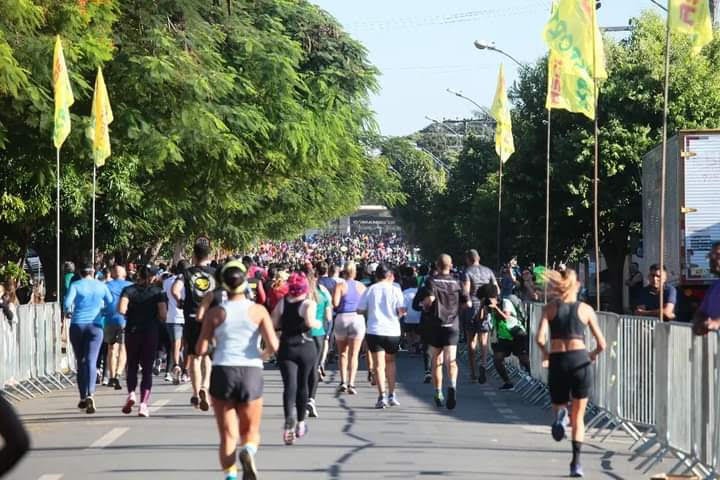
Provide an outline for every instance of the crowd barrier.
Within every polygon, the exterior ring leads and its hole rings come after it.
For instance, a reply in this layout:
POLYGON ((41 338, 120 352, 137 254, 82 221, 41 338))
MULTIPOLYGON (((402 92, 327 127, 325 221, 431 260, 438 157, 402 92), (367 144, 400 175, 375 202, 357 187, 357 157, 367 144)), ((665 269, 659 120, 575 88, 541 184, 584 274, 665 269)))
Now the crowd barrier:
MULTIPOLYGON (((598 324, 606 339, 607 347, 594 364, 594 377, 587 422, 588 434, 604 441, 621 428, 636 439, 631 448, 636 451, 632 459, 644 458, 637 468, 646 473, 658 463, 672 456, 678 460, 669 472, 694 472, 707 479, 719 478, 717 469, 720 462, 720 338, 716 333, 702 337, 693 336, 691 325, 672 322, 662 324, 657 319, 598 312, 598 324)), ((549 407, 550 403, 547 387, 547 369, 542 366, 543 353, 534 341, 542 318, 542 304, 530 303, 526 307, 530 340, 529 351, 531 374, 529 378, 522 371, 516 370, 518 391, 530 402, 549 407)), ((588 335, 586 343, 589 349, 595 349, 595 341, 588 335)))
POLYGON ((20 305, 15 309, 13 321, 8 321, 0 312, 0 390, 13 400, 33 397, 37 394, 47 393, 55 389, 61 389, 73 384, 69 377, 74 361, 70 348, 63 348, 61 329, 61 312, 58 303, 20 305))

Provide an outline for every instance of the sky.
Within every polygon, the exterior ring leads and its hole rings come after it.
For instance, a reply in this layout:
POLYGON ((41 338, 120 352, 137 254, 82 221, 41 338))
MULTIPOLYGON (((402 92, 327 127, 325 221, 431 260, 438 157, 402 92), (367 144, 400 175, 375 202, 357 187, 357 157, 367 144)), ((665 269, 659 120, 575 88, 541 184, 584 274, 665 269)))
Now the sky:
MULTIPOLYGON (((516 79, 517 67, 512 61, 495 52, 475 49, 474 40, 495 42, 496 47, 505 51, 521 62, 532 62, 544 55, 546 48, 542 38, 542 31, 549 15, 551 0, 314 0, 312 1, 338 19, 348 33, 367 47, 370 61, 381 70, 380 91, 371 100, 382 135, 408 135, 431 123, 426 117, 441 121, 445 119, 469 118, 477 108, 470 103, 447 92, 448 88, 459 91, 484 106, 490 106, 494 95, 500 62, 504 63, 508 85, 516 79)), ((604 0, 598 14, 599 26, 627 26, 630 19, 646 9, 661 11, 649 0, 604 0)))

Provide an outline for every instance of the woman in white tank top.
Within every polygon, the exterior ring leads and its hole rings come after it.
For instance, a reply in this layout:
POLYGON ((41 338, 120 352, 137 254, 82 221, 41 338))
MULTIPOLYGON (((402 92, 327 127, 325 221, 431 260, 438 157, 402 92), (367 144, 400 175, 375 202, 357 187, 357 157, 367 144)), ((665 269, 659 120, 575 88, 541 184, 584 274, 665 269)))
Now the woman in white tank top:
POLYGON ((209 310, 203 320, 202 329, 196 350, 199 356, 207 353, 210 342, 214 337, 216 341, 209 392, 213 398, 213 406, 221 439, 220 448, 221 466, 228 480, 237 480, 237 470, 235 462, 238 439, 242 445, 239 457, 243 471, 242 480, 255 480, 257 476, 254 457, 259 445, 261 420, 263 404, 263 360, 273 354, 278 349, 278 340, 270 317, 266 309, 246 298, 247 285, 244 265, 238 261, 231 261, 222 268, 221 274, 223 287, 227 292, 228 300, 221 305, 209 310), (261 337, 265 346, 264 352, 259 349, 261 337))

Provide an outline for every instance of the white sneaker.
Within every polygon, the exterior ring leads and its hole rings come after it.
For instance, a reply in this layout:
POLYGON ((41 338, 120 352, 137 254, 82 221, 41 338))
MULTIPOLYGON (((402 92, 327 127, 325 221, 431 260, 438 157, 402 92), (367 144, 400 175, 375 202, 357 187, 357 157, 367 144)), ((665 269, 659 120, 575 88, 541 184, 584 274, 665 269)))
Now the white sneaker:
POLYGON ((173 381, 173 377, 172 376, 169 372, 165 374, 164 381, 168 383, 173 381))
POLYGON ((173 367, 172 374, 172 381, 173 385, 178 385, 180 384, 182 371, 180 367, 176 365, 176 366, 173 367))
POLYGON ((107 386, 109 384, 109 380, 108 377, 103 377, 101 383, 103 386, 107 386))
POLYGON ((149 408, 147 404, 143 402, 143 403, 140 404, 139 411, 138 415, 141 417, 145 417, 146 418, 150 416, 149 408))
POLYGON ((390 394, 388 398, 388 404, 391 406, 400 406, 400 402, 397 399, 395 394, 390 394))
POLYGON ((183 374, 181 378, 181 382, 183 383, 187 383, 190 382, 190 378, 187 374, 183 374))

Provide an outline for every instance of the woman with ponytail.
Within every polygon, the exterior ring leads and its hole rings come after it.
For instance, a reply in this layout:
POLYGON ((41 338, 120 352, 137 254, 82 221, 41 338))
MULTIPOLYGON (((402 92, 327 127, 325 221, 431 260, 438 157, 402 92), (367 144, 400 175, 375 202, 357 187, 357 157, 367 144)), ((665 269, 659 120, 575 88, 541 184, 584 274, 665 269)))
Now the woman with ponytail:
POLYGON ((278 342, 270 317, 265 307, 257 304, 246 297, 248 287, 243 263, 232 261, 224 265, 221 271, 221 284, 227 295, 227 300, 208 310, 204 317, 200 336, 196 348, 198 355, 206 355, 212 338, 216 340, 209 390, 221 440, 219 451, 220 462, 226 480, 237 480, 238 470, 235 462, 238 439, 241 443, 239 458, 243 471, 242 480, 257 480, 257 472, 254 460, 260 441, 260 427, 263 405, 263 361, 277 350, 278 342), (261 337, 265 346, 264 352, 259 349, 261 337))
POLYGON ((574 270, 568 269, 562 272, 551 270, 546 271, 544 277, 547 283, 549 303, 545 305, 537 334, 536 341, 543 353, 543 364, 549 366, 549 374, 548 381, 555 418, 552 428, 552 437, 559 442, 565 437, 568 420, 567 403, 572 400, 571 412, 569 414, 572 425, 572 460, 570 466, 570 477, 583 477, 583 472, 580 462, 581 449, 585 434, 584 415, 593 381, 592 377, 593 373, 592 364, 606 346, 605 338, 599 328, 594 310, 588 305, 578 301, 580 283, 574 270), (589 352, 585 343, 586 331, 589 327, 597 346, 594 351, 589 352), (546 349, 548 330, 550 334, 550 348, 546 349))

